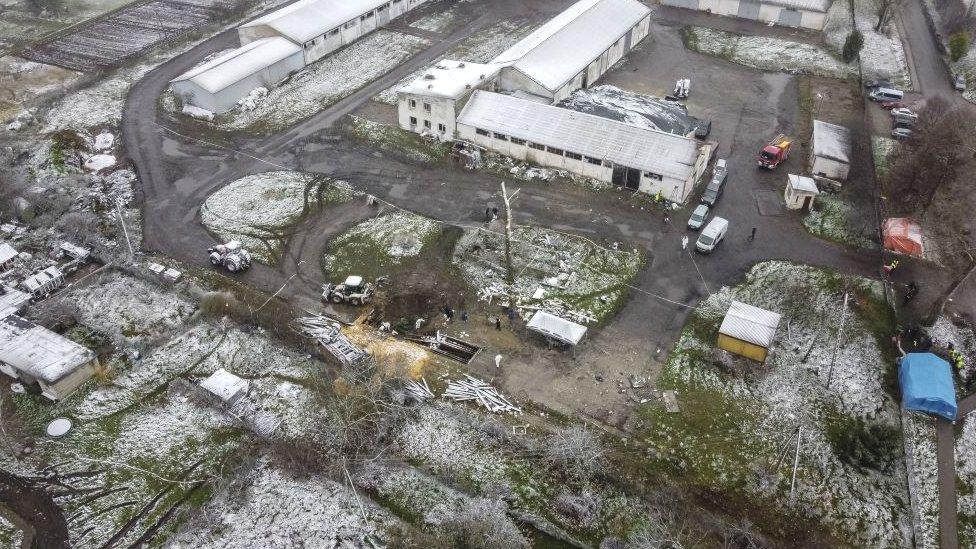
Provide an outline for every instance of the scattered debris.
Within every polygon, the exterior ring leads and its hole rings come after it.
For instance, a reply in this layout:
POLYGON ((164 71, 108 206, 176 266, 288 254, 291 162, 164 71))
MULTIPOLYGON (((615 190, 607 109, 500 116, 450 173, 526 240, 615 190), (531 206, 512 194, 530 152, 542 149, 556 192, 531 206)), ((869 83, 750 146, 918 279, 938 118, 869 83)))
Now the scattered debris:
POLYGON ((298 322, 301 333, 316 340, 332 355, 341 363, 346 366, 353 365, 361 361, 368 355, 365 351, 354 344, 342 333, 337 322, 324 316, 313 316, 300 318, 298 322))
POLYGON ((208 121, 213 121, 214 117, 214 113, 208 110, 188 104, 183 107, 182 112, 183 114, 192 118, 208 121))
POLYGON ((407 340, 422 344, 426 346, 433 352, 465 364, 470 363, 476 355, 480 352, 481 348, 456 338, 439 334, 436 336, 428 336, 418 337, 406 336, 407 340))
POLYGON ((677 413, 681 411, 678 404, 675 390, 667 390, 663 392, 663 398, 666 410, 670 413, 677 413))
POLYGON ((406 383, 406 390, 408 394, 416 400, 421 402, 435 398, 435 395, 424 378, 421 378, 420 382, 409 380, 406 383))
POLYGON ((465 373, 465 379, 450 382, 442 397, 449 398, 457 402, 474 400, 493 413, 513 413, 520 414, 522 410, 510 402, 493 387, 489 384, 465 373))

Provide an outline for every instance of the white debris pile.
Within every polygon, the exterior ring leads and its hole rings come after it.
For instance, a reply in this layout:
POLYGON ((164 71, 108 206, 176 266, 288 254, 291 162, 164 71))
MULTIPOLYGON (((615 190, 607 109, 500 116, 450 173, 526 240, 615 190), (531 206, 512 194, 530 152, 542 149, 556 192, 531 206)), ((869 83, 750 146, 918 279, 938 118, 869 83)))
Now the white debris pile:
POLYGON ((181 112, 186 116, 200 120, 208 121, 213 121, 215 115, 211 111, 192 105, 188 104, 184 105, 181 112))
POLYGON ((83 167, 88 170, 96 173, 116 165, 116 156, 109 154, 96 154, 88 157, 84 163, 83 167))
POLYGON ((686 107, 680 103, 624 90, 611 85, 601 85, 596 87, 579 89, 557 104, 557 106, 627 123, 634 126, 663 131, 679 135, 686 135, 694 130, 698 123, 697 119, 688 115, 686 107))
POLYGON ((264 87, 259 87, 252 90, 244 97, 238 101, 236 108, 243 112, 249 112, 255 110, 258 106, 268 95, 268 89, 264 87))
POLYGON ((494 413, 521 413, 521 408, 514 405, 493 387, 489 384, 472 376, 465 374, 464 379, 450 382, 446 390, 442 396, 458 402, 467 401, 474 401, 494 413))
POLYGON ((18 131, 34 123, 37 108, 22 109, 18 114, 8 121, 7 129, 11 131, 18 131))
POLYGON ((427 383, 426 379, 422 378, 420 382, 412 380, 406 380, 405 389, 409 396, 420 402, 426 401, 435 398, 434 394, 427 383))
POLYGON ((97 151, 106 151, 113 148, 115 141, 114 135, 109 130, 103 130, 102 132, 95 136, 94 143, 94 149, 97 151))

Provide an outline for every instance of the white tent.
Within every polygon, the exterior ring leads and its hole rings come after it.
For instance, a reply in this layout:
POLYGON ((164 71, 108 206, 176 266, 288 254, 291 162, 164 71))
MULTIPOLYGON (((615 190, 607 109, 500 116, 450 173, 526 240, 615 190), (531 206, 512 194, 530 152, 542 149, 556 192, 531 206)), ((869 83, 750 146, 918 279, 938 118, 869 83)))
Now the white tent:
POLYGON ((527 327, 532 330, 545 336, 573 346, 577 345, 587 331, 586 327, 543 311, 537 311, 528 322, 527 327))
POLYGON ((220 368, 207 378, 200 383, 200 387, 207 391, 229 405, 233 405, 249 391, 250 386, 250 382, 235 375, 222 368, 220 368))

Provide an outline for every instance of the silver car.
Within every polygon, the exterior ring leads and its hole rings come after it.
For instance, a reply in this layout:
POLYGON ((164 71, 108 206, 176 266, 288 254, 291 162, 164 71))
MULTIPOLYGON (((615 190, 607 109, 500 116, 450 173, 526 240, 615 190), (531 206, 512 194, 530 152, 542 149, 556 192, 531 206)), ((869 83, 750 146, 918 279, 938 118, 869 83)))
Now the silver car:
POLYGON ((893 138, 900 139, 906 139, 912 137, 912 130, 908 128, 902 127, 897 127, 892 130, 891 135, 893 138))
POLYGON ((704 204, 699 204, 695 209, 688 221, 687 227, 692 230, 699 230, 704 225, 710 210, 708 205, 704 204))
POLYGON ((967 84, 965 76, 961 74, 956 74, 953 80, 953 86, 956 91, 963 92, 967 90, 967 84))

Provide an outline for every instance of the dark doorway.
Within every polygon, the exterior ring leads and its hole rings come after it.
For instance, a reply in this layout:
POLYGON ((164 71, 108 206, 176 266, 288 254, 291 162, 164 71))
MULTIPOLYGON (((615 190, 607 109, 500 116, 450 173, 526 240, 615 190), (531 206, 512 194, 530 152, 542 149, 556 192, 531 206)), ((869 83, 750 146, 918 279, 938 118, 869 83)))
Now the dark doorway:
POLYGON ((812 199, 812 197, 808 196, 804 197, 803 208, 809 210, 811 205, 812 199))
POLYGON ((619 186, 623 186, 629 189, 639 190, 641 171, 636 169, 630 168, 625 166, 615 165, 613 169, 612 180, 613 184, 619 186))

